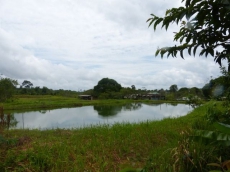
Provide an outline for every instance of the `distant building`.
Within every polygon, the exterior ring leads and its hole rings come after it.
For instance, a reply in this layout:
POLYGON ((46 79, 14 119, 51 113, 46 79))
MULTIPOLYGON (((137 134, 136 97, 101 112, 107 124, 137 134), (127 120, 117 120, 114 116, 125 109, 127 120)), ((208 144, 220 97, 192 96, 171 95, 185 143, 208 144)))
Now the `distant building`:
POLYGON ((160 93, 156 92, 151 92, 145 95, 145 96, 150 99, 155 100, 165 100, 165 95, 161 95, 160 93))
POLYGON ((125 99, 129 98, 127 99, 142 99, 157 100, 165 100, 165 95, 160 94, 156 92, 149 92, 151 93, 143 94, 133 94, 125 96, 124 97, 125 99))
POLYGON ((79 95, 79 98, 85 100, 93 100, 93 97, 90 95, 79 95))
POLYGON ((187 97, 182 97, 182 100, 187 101, 190 99, 187 97))

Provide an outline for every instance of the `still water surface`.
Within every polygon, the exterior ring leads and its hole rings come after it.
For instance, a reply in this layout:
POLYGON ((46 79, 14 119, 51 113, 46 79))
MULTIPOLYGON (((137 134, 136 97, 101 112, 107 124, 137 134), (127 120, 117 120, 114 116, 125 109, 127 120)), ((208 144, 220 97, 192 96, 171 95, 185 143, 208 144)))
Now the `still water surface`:
POLYGON ((133 104, 110 106, 87 106, 72 108, 66 108, 50 110, 45 110, 25 112, 14 112, 13 115, 16 121, 17 121, 17 125, 10 128, 16 128, 42 129, 69 128, 76 128, 83 127, 91 125, 104 124, 111 124, 125 122, 137 123, 142 121, 153 120, 160 120, 167 117, 177 117, 185 115, 192 110, 189 105, 181 104, 155 104, 149 105, 138 103, 131 103, 133 104))

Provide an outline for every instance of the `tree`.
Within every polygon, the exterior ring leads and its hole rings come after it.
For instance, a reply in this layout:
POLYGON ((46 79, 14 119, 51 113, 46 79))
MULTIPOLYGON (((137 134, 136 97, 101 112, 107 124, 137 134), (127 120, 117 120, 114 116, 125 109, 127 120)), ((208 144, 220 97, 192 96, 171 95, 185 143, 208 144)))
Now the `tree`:
POLYGON ((104 78, 100 80, 96 86, 94 86, 94 91, 98 96, 100 93, 111 92, 119 92, 121 88, 122 88, 120 84, 118 84, 115 80, 107 78, 104 78))
POLYGON ((187 97, 189 94, 189 89, 185 87, 180 88, 178 91, 178 95, 177 93, 178 97, 187 97))
POLYGON ((164 17, 159 17, 153 14, 150 14, 153 16, 146 21, 149 22, 149 26, 153 25, 155 31, 158 24, 162 23, 162 28, 165 27, 166 31, 170 24, 174 23, 178 24, 181 23, 181 26, 178 32, 174 32, 174 41, 179 41, 179 45, 177 45, 170 47, 165 47, 161 48, 156 51, 156 57, 159 53, 163 59, 163 57, 166 52, 168 56, 176 57, 179 51, 181 57, 184 58, 183 54, 184 50, 188 50, 190 56, 193 52, 194 57, 197 49, 201 49, 199 55, 205 55, 206 57, 209 55, 213 56, 215 61, 221 66, 222 59, 226 59, 228 62, 228 71, 230 71, 230 6, 230 0, 182 0, 182 2, 185 2, 185 7, 174 8, 167 10, 164 17))
POLYGON ((30 81, 26 80, 25 79, 21 85, 22 87, 27 88, 31 88, 33 85, 30 81))
POLYGON ((132 90, 136 90, 136 89, 135 85, 133 85, 131 86, 132 90))
POLYGON ((42 95, 48 95, 50 92, 49 88, 48 88, 44 86, 43 86, 41 90, 42 95))
POLYGON ((15 92, 16 87, 18 84, 19 83, 15 80, 14 80, 7 78, 1 78, 0 81, 0 102, 4 101, 12 97, 14 92, 15 92))
POLYGON ((178 88, 177 85, 173 84, 175 85, 171 85, 169 89, 171 93, 172 91, 174 94, 177 90, 178 92, 178 88))
POLYGON ((41 90, 39 86, 38 86, 34 88, 35 93, 38 95, 41 93, 41 90))
POLYGON ((203 94, 206 98, 210 98, 212 97, 217 98, 223 96, 227 96, 229 94, 230 88, 230 73, 226 71, 226 69, 225 68, 221 68, 221 72, 223 75, 217 78, 213 79, 210 80, 209 83, 205 84, 202 89, 203 94))

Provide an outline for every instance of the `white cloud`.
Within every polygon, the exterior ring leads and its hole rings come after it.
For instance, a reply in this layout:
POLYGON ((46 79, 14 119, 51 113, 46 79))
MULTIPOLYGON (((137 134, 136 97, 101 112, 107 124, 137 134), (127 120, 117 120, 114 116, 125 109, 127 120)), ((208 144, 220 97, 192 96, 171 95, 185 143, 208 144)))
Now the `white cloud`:
POLYGON ((173 25, 167 32, 159 27, 155 33, 152 28, 148 28, 146 21, 152 13, 163 16, 166 9, 179 6, 181 1, 177 0, 172 2, 170 1, 148 0, 144 1, 138 0, 131 1, 113 0, 109 1, 101 0, 90 1, 70 0, 66 1, 60 0, 29 0, 13 1, 1 0, 0 13, 0 73, 19 81, 30 80, 36 86, 46 86, 53 89, 67 89, 76 90, 93 88, 102 77, 108 77, 116 80, 124 86, 130 86, 134 84, 138 88, 146 87, 148 89, 152 89, 169 88, 171 84, 176 84, 180 87, 191 87, 195 86, 202 87, 210 76, 215 77, 219 75, 219 67, 214 63, 212 58, 207 59, 200 57, 193 58, 187 56, 184 61, 180 58, 161 59, 154 56, 157 47, 175 45, 172 41, 173 37, 173 33, 178 27, 173 25))

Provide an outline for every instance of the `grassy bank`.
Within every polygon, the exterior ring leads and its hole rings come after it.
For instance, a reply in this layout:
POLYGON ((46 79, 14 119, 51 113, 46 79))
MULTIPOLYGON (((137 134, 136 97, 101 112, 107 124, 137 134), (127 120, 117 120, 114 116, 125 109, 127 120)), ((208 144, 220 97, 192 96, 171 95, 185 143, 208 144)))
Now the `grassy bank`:
POLYGON ((143 100, 131 100, 127 99, 109 100, 83 100, 76 98, 71 97, 55 96, 43 95, 45 96, 37 95, 17 95, 19 96, 14 96, 12 99, 7 101, 8 102, 0 103, 0 107, 4 107, 5 110, 26 109, 40 109, 51 108, 72 107, 76 107, 89 105, 114 104, 124 104, 134 102, 155 103, 171 102, 172 103, 178 103, 180 102, 170 101, 163 101, 143 100))
POLYGON ((9 139, 8 142, 2 142, 0 152, 0 171, 84 171, 101 172, 106 171, 110 172, 119 170, 130 167, 135 168, 142 168, 149 162, 154 164, 156 171, 165 171, 171 164, 171 160, 172 156, 169 150, 177 145, 180 138, 180 132, 190 128, 194 121, 202 117, 206 110, 206 104, 196 109, 186 116, 175 119, 165 119, 161 121, 150 121, 137 124, 117 124, 113 126, 104 125, 72 130, 67 130, 61 129, 41 131, 37 130, 6 130, 1 133, 5 139, 9 139))

